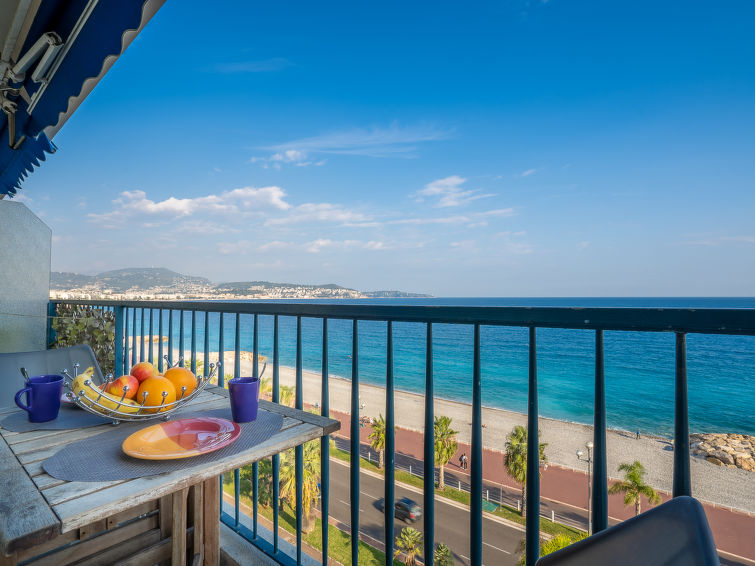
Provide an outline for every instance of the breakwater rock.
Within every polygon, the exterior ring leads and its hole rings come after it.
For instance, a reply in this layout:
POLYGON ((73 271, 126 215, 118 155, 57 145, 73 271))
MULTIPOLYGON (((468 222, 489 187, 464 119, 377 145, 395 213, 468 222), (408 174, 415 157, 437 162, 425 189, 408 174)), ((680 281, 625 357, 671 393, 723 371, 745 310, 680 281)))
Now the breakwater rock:
POLYGON ((706 434, 690 434, 690 447, 693 455, 703 458, 709 462, 716 465, 742 469, 755 472, 755 437, 741 434, 713 433, 706 434))

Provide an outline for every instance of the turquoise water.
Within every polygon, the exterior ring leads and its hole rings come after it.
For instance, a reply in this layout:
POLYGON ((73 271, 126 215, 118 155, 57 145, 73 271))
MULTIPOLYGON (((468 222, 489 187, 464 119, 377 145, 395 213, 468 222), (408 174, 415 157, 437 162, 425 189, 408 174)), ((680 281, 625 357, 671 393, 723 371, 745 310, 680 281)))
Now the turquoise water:
MULTIPOLYGON (((605 332, 606 407, 608 427, 670 436, 673 430, 675 339, 672 333, 605 332)), ((690 428, 694 431, 738 432, 755 435, 755 337, 689 334, 687 339, 690 428)), ((592 423, 594 375, 594 331, 551 329, 537 329, 539 403, 541 416, 584 423, 592 423)), ((528 329, 489 326, 480 329, 483 405, 526 413, 528 364, 528 329)), ((567 299, 446 298, 442 299, 389 299, 369 301, 373 304, 492 306, 727 308, 755 308, 755 298, 567 299)), ((474 330, 468 325, 436 324, 433 328, 435 396, 470 403, 474 330)), ((425 324, 394 322, 394 367, 396 388, 423 394, 425 379, 425 324)), ((359 372, 361 383, 385 385, 386 324, 382 322, 363 321, 359 323, 359 372)), ((347 378, 351 376, 352 321, 329 320, 329 373, 347 378)), ((301 326, 304 369, 321 372, 322 320, 304 318, 301 326)), ((295 366, 296 318, 280 317, 280 364, 295 366)), ((272 359, 273 317, 259 316, 259 352, 272 359)), ((241 350, 251 350, 253 316, 241 315, 241 350)), ((234 349, 235 317, 225 315, 224 334, 226 352, 234 349)), ((218 350, 218 314, 210 314, 210 350, 218 350)), ((204 314, 197 314, 197 344, 200 351, 203 343, 204 314)), ((190 314, 185 320, 185 348, 190 346, 190 314)), ((178 344, 178 316, 174 316, 174 346, 178 344)), ((322 302, 367 304, 363 301, 317 301, 322 302)))

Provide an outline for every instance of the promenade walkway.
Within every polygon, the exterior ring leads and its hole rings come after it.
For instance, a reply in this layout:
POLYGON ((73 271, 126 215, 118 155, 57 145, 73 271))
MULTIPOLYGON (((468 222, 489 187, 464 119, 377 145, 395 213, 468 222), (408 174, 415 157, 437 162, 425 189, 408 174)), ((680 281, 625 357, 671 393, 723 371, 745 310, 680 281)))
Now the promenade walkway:
MULTIPOLYGON (((586 529, 587 505, 587 470, 583 472, 550 464, 542 474, 541 483, 542 510, 549 514, 552 509, 558 518, 586 529)), ((738 558, 733 563, 755 565, 755 537, 751 537, 755 529, 755 516, 704 502, 704 507, 719 550, 738 558)), ((521 487, 506 473, 502 452, 485 448, 483 452, 483 497, 486 489, 490 490, 489 496, 492 501, 503 497, 503 501, 512 504, 520 497, 521 487)), ((412 472, 422 475, 423 443, 423 434, 418 431, 397 427, 396 435, 397 464, 403 468, 413 465, 412 472)), ((446 482, 452 485, 460 480, 463 485, 469 485, 468 471, 461 470, 458 457, 463 453, 470 454, 471 450, 467 443, 460 442, 457 452, 447 467, 446 482)), ((621 495, 609 495, 609 523, 613 524, 634 516, 634 508, 625 506, 621 495)), ((331 411, 331 417, 341 421, 340 437, 351 438, 350 415, 336 411, 331 411)), ((371 427, 368 425, 360 429, 360 443, 368 444, 371 427)), ((664 502, 670 498, 670 493, 659 492, 664 502)), ((643 500, 643 510, 648 508, 648 502, 643 500)))

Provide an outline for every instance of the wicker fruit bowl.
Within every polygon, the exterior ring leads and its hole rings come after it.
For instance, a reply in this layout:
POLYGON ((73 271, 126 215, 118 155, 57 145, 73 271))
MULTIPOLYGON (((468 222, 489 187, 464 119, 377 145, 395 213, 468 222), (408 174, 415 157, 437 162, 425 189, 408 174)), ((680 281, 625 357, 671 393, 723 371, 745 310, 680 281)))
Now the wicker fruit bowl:
POLYGON ((177 411, 196 397, 215 376, 219 370, 221 363, 209 365, 209 374, 205 376, 196 376, 196 385, 190 392, 185 386, 176 392, 176 401, 166 402, 166 391, 162 392, 162 398, 158 404, 144 393, 141 403, 128 399, 126 395, 128 388, 119 396, 105 392, 113 379, 113 374, 107 374, 104 384, 98 384, 93 374, 93 368, 89 368, 83 373, 79 374, 79 365, 75 363, 72 376, 67 370, 63 370, 65 382, 65 396, 69 402, 89 412, 112 420, 114 424, 130 421, 145 421, 158 419, 167 420, 177 411))

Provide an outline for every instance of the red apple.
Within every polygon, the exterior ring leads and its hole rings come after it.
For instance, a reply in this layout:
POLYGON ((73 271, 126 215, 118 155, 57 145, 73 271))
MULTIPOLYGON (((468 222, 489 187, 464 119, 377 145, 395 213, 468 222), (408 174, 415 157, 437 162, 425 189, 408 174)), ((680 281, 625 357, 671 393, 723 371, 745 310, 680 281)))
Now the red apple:
POLYGON ((130 375, 136 378, 138 381, 140 383, 149 378, 158 375, 158 371, 151 363, 147 362, 140 362, 133 366, 130 371, 130 375))
POLYGON ((139 386, 139 382, 137 378, 131 375, 124 375, 110 383, 106 392, 114 396, 119 397, 123 396, 125 390, 125 398, 130 399, 135 399, 139 386))

